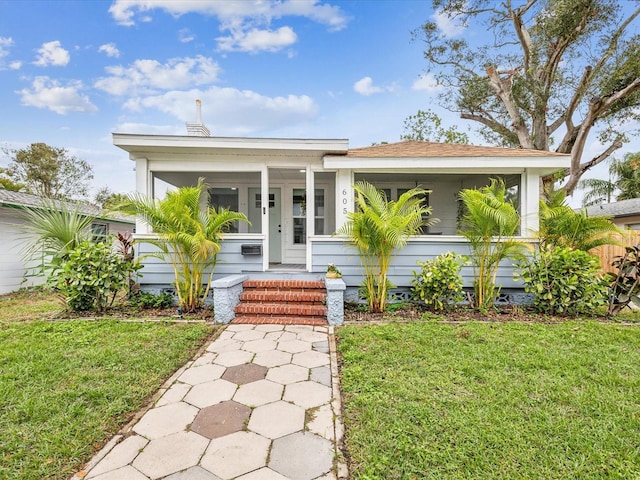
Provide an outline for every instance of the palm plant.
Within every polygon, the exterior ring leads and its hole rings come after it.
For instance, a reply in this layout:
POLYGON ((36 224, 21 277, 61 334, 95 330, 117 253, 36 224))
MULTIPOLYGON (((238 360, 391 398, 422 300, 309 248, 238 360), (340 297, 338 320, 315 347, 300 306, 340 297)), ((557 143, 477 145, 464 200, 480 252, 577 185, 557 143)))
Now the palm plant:
POLYGON ((70 205, 65 202, 44 198, 41 207, 24 209, 24 217, 26 222, 23 228, 24 237, 28 239, 23 255, 28 262, 40 262, 39 273, 49 274, 59 267, 72 251, 83 242, 92 239, 90 227, 95 218, 80 213, 78 205, 70 205))
POLYGON ((222 235, 234 221, 248 221, 244 214, 223 208, 201 207, 201 200, 206 191, 206 185, 201 177, 196 187, 181 187, 176 191, 168 193, 164 199, 156 200, 137 193, 129 196, 129 200, 122 207, 123 211, 138 215, 151 227, 158 238, 154 240, 144 239, 158 248, 157 257, 169 261, 173 268, 179 304, 185 311, 192 312, 201 307, 208 294, 218 254, 221 248, 222 235))
POLYGON ((553 190, 547 189, 540 201, 540 226, 539 235, 541 247, 566 247, 588 252, 602 245, 615 244, 620 244, 616 236, 622 233, 606 216, 589 217, 584 209, 576 213, 566 202, 566 195, 564 190, 553 190))
POLYGON ((389 201, 383 191, 365 181, 359 181, 354 186, 356 197, 356 210, 348 214, 348 221, 335 233, 348 236, 352 245, 357 249, 364 272, 363 286, 370 310, 379 313, 385 310, 387 292, 390 285, 387 276, 393 254, 406 245, 410 236, 418 233, 423 226, 435 223, 437 219, 424 220, 423 216, 431 213, 430 207, 425 206, 423 201, 426 190, 419 188, 411 189, 400 196, 397 201, 389 201))
POLYGON ((614 159, 609 166, 609 180, 595 179, 587 179, 581 180, 580 185, 586 192, 583 199, 583 207, 585 207, 604 202, 609 203, 616 192, 615 198, 617 201, 631 199, 640 197, 640 153, 627 153, 623 160, 614 159))
POLYGON ((507 199, 507 191, 504 181, 500 179, 492 179, 490 185, 477 189, 464 189, 459 194, 464 206, 464 213, 462 218, 460 234, 469 241, 471 253, 470 257, 474 270, 474 291, 473 306, 481 310, 485 310, 492 306, 501 288, 495 284, 500 262, 506 259, 519 256, 523 249, 523 243, 511 237, 517 234, 520 224, 520 216, 512 202, 507 199))

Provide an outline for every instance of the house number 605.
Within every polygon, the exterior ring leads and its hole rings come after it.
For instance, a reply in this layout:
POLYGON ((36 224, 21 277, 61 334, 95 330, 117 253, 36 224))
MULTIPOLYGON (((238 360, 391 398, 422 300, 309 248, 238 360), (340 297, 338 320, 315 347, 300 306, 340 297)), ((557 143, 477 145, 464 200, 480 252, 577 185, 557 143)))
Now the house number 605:
MULTIPOLYGON (((348 204, 347 191, 348 190, 344 189, 342 191, 343 198, 342 201, 343 205, 347 205, 348 204)), ((343 209, 343 214, 347 214, 347 209, 345 206, 343 209)))

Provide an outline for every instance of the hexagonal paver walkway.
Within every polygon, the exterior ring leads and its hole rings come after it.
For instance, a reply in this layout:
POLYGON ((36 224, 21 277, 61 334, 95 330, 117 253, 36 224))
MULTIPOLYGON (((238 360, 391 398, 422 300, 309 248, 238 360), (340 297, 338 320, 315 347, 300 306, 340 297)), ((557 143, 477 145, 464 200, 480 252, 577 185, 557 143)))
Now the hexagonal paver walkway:
POLYGON ((200 355, 182 368, 163 386, 152 406, 140 414, 138 422, 114 438, 71 480, 153 480, 163 478, 169 480, 268 480, 272 479, 321 480, 340 480, 348 478, 341 451, 342 431, 335 352, 332 327, 240 324, 228 326, 200 355))

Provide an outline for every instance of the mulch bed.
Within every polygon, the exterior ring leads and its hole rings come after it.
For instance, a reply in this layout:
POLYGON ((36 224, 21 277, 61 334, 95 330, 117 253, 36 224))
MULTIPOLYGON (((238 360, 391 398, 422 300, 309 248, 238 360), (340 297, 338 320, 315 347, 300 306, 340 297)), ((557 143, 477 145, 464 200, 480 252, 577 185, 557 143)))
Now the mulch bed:
MULTIPOLYGON (((438 320, 451 323, 474 321, 497 322, 510 322, 514 321, 521 322, 554 323, 562 322, 573 319, 573 317, 548 316, 536 313, 529 308, 524 306, 504 305, 496 306, 485 313, 466 307, 460 306, 446 312, 433 312, 418 304, 403 304, 398 307, 390 307, 395 310, 382 313, 369 313, 363 305, 345 304, 345 324, 384 323, 438 320)), ((610 320, 604 316, 595 316, 591 318, 603 321, 610 320)))

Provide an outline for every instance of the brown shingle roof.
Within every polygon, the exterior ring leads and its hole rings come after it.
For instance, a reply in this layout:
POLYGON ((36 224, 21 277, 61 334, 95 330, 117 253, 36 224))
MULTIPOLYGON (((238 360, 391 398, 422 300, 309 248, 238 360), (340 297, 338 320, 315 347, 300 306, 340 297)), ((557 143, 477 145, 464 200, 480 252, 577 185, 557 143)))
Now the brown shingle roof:
POLYGON ((544 151, 524 149, 510 149, 498 147, 494 147, 454 144, 427 142, 410 140, 401 142, 349 149, 346 157, 385 158, 408 158, 431 157, 508 157, 555 156, 566 156, 566 154, 544 151))

